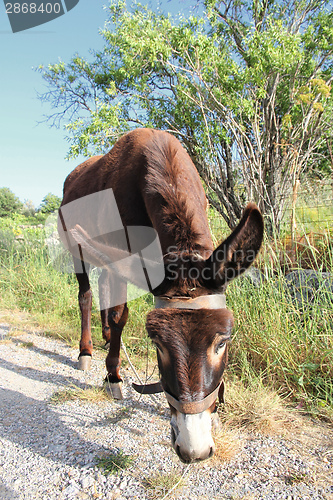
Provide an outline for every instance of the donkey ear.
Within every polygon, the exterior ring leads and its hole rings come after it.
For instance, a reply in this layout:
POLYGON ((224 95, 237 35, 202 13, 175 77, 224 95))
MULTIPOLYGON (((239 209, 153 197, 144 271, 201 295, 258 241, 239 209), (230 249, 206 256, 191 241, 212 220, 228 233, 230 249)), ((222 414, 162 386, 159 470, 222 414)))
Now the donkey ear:
POLYGON ((254 203, 248 204, 238 225, 227 239, 220 244, 206 262, 206 266, 210 269, 207 286, 216 289, 220 288, 244 272, 252 264, 260 249, 263 237, 264 225, 262 216, 258 208, 254 203))

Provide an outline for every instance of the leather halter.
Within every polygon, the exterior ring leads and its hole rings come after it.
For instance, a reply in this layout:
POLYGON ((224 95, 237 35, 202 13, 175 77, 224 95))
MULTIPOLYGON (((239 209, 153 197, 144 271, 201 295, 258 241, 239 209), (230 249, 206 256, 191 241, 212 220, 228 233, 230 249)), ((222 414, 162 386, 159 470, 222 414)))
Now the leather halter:
POLYGON ((214 391, 213 391, 203 399, 198 401, 186 402, 182 402, 176 399, 172 396, 166 391, 164 390, 165 395, 168 402, 171 406, 181 413, 186 414, 196 414, 201 413, 211 407, 214 402, 216 401, 222 381, 221 381, 214 391))
POLYGON ((166 297, 155 297, 155 309, 163 309, 167 308, 182 309, 219 309, 226 308, 226 298, 224 294, 215 294, 211 295, 200 296, 195 298, 185 297, 176 297, 172 298, 166 297))
MULTIPOLYGON (((198 401, 186 402, 182 402, 175 398, 171 395, 165 390, 160 382, 158 382, 146 385, 140 385, 132 382, 132 387, 141 394, 153 394, 157 393, 164 392, 165 395, 168 402, 173 408, 182 413, 187 414, 196 414, 201 413, 209 408, 215 402, 219 395, 220 388, 224 381, 221 381, 217 387, 209 394, 203 399, 198 401)), ((224 389, 223 387, 221 398, 223 403, 223 395, 224 389)))
MULTIPOLYGON (((139 385, 140 384, 131 383, 134 389, 141 394, 151 394, 164 392, 167 400, 172 407, 178 411, 185 414, 198 414, 208 409, 217 399, 221 387, 222 385, 222 402, 223 400, 223 381, 222 380, 215 389, 202 400, 189 402, 182 402, 170 395, 163 387, 161 382, 139 385)), ((196 298, 180 297, 173 298, 163 297, 155 297, 155 308, 162 309, 166 308, 179 309, 220 309, 226 307, 226 298, 224 294, 215 294, 213 295, 200 296, 196 298)))

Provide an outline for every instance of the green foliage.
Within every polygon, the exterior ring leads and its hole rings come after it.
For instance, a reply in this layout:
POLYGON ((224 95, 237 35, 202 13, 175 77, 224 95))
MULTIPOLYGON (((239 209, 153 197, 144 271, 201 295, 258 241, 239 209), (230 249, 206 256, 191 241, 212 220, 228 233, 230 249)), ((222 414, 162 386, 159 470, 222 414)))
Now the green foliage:
POLYGON ((57 122, 68 118, 66 129, 72 138, 68 157, 105 153, 121 134, 139 125, 170 130, 182 140, 206 184, 209 201, 222 215, 230 227, 235 224, 247 199, 255 200, 277 226, 283 213, 284 196, 296 177, 315 168, 324 172, 331 171, 328 143, 332 137, 332 96, 331 89, 333 44, 331 4, 326 0, 312 0, 304 4, 291 0, 263 2, 205 0, 202 17, 172 18, 137 4, 128 10, 124 1, 113 0, 109 9, 109 19, 101 33, 105 42, 104 50, 95 52, 91 62, 76 54, 69 63, 62 62, 39 68, 49 87, 49 92, 40 97, 60 109, 53 117, 57 122))
POLYGON ((51 193, 48 193, 43 199, 40 208, 40 212, 44 214, 48 214, 52 213, 58 209, 59 209, 62 199, 59 197, 51 193))
POLYGON ((19 199, 9 188, 4 187, 0 189, 0 217, 4 217, 18 212, 22 209, 22 204, 19 199))
POLYGON ((1 300, 0 304, 3 309, 17 309, 29 312, 34 320, 42 326, 46 331, 67 339, 78 338, 76 327, 79 318, 76 301, 77 294, 75 276, 61 274, 54 269, 49 260, 43 229, 36 226, 22 227, 22 222, 27 221, 21 214, 11 218, 2 218, 0 226, 0 278, 1 300))

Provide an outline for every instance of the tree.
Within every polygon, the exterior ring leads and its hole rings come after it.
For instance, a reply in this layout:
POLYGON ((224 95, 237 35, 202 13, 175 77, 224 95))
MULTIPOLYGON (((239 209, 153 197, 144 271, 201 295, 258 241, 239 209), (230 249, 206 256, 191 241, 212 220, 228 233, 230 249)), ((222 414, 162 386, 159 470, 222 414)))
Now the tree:
POLYGON ((182 140, 206 185, 209 201, 222 215, 231 228, 235 225, 247 200, 255 200, 267 217, 268 228, 279 227, 286 200, 302 173, 314 167, 319 159, 330 158, 324 142, 332 138, 331 89, 333 44, 332 9, 328 0, 309 0, 302 2, 294 0, 233 0, 229 1, 205 0, 206 11, 201 17, 175 21, 141 6, 129 11, 121 0, 110 5, 111 28, 108 24, 102 32, 105 42, 104 51, 94 54, 93 62, 89 62, 77 55, 67 64, 60 62, 40 69, 50 89, 41 98, 50 102, 58 111, 49 118, 53 124, 66 120, 66 129, 72 137, 69 155, 105 153, 122 133, 137 126, 149 126, 169 130, 182 140))
POLYGON ((52 213, 58 209, 59 209, 61 202, 61 198, 51 193, 48 193, 43 199, 39 209, 41 213, 46 214, 52 213))
POLYGON ((34 204, 32 201, 33 200, 25 199, 23 205, 22 210, 22 214, 26 217, 30 217, 35 215, 36 211, 34 204))
POLYGON ((0 217, 10 216, 11 214, 19 212, 22 208, 22 204, 18 197, 8 188, 4 187, 0 189, 0 217))

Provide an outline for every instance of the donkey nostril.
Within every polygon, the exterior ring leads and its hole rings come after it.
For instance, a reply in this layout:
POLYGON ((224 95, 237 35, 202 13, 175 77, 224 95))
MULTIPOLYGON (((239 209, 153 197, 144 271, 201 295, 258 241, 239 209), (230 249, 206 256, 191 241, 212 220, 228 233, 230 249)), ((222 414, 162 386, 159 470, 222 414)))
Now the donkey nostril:
POLYGON ((178 457, 182 459, 181 452, 180 454, 180 449, 179 445, 176 445, 176 446, 175 450, 178 456, 178 457))
MULTIPOLYGON (((173 445, 174 445, 176 441, 176 436, 177 438, 175 430, 172 426, 171 428, 171 441, 173 445)), ((178 444, 177 447, 179 448, 178 444)))
POLYGON ((180 451, 179 446, 177 446, 177 453, 180 459, 183 463, 187 464, 191 463, 194 459, 190 456, 185 453, 182 454, 180 451))
POLYGON ((210 451, 208 458, 211 458, 214 454, 215 451, 213 447, 212 448, 211 446, 210 451))

